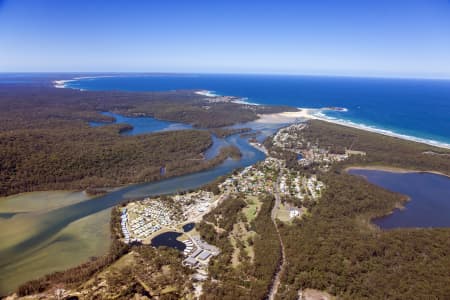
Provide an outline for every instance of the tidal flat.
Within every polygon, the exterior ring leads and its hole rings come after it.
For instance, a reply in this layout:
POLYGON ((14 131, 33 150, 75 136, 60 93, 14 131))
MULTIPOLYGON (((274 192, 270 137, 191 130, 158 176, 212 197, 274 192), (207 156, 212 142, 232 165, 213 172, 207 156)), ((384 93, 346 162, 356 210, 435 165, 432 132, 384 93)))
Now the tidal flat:
MULTIPOLYGON (((92 257, 104 254, 110 245, 109 232, 110 209, 106 209, 73 222, 49 239, 40 241, 32 248, 25 252, 17 251, 6 258, 0 258, 0 294, 5 294, 12 291, 19 285, 25 281, 40 277, 46 274, 76 266, 86 261, 86 257, 92 257)), ((31 237, 45 227, 46 219, 53 210, 84 201, 93 201, 91 197, 82 192, 62 191, 50 191, 48 192, 39 192, 25 193, 8 197, 0 198, 0 213, 10 217, 6 218, 0 217, 0 241, 0 252, 13 248, 31 237)))

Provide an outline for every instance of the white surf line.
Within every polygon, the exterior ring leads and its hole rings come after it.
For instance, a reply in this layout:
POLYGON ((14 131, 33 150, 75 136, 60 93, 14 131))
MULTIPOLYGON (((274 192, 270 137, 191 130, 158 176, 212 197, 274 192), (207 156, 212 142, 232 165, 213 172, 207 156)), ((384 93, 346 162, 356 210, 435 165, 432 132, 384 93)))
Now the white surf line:
POLYGON ((101 75, 97 76, 83 76, 75 77, 71 79, 61 80, 56 80, 52 81, 54 87, 57 88, 67 88, 67 85, 65 85, 69 82, 73 82, 78 80, 87 79, 103 78, 116 77, 120 77, 120 75, 101 75))
POLYGON ((353 123, 353 122, 340 119, 332 119, 326 116, 322 113, 327 109, 322 109, 304 108, 298 107, 302 110, 296 114, 298 117, 306 119, 315 119, 324 121, 344 126, 362 130, 366 131, 380 134, 401 139, 429 145, 450 150, 450 144, 439 142, 434 140, 416 137, 398 133, 388 130, 378 128, 362 124, 353 123))

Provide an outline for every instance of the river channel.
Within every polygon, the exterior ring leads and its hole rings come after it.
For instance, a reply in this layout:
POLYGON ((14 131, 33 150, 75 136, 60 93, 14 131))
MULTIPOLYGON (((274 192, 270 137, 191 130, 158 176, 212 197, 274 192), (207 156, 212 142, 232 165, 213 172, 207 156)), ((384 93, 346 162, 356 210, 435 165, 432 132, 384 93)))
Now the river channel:
MULTIPOLYGON (((222 145, 236 145, 243 155, 240 160, 228 159, 221 164, 208 170, 155 182, 136 184, 120 188, 101 196, 92 198, 82 192, 70 191, 51 191, 16 195, 0 199, 0 223, 2 230, 0 237, 0 295, 10 292, 20 284, 28 280, 39 277, 54 271, 67 269, 86 261, 91 257, 105 254, 109 246, 109 229, 110 209, 125 200, 136 199, 163 194, 169 194, 197 188, 210 182, 218 177, 229 173, 236 169, 251 165, 265 158, 264 154, 250 145, 246 139, 237 134, 223 139, 213 137, 213 145, 205 154, 206 159, 214 158, 222 145), (35 198, 40 198, 41 207, 36 207, 35 198), (47 205, 50 199, 53 206, 47 205)), ((179 129, 186 129, 190 126, 161 121, 146 117, 132 119, 133 131, 124 134, 140 134, 164 130, 179 129)), ((259 122, 250 122, 239 126, 252 128, 258 132, 258 140, 262 139, 286 124, 266 124, 259 122)), ((130 120, 126 117, 111 114, 118 122, 130 120)), ((107 124, 90 124, 96 126, 107 124)))

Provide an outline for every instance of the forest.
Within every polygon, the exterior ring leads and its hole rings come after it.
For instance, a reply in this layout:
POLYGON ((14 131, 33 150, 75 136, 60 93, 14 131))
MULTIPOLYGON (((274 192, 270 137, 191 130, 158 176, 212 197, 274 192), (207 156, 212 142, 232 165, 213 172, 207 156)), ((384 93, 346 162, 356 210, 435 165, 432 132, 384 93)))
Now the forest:
POLYGON ((404 197, 384 190, 367 183, 364 179, 332 172, 321 177, 327 187, 325 192, 318 203, 312 210, 310 217, 304 218, 290 226, 280 223, 280 230, 285 247, 287 262, 287 267, 282 278, 282 284, 278 294, 278 299, 297 299, 299 289, 312 288, 326 291, 343 299, 430 299, 446 299, 450 293, 448 282, 450 275, 450 259, 448 252, 450 245, 450 229, 399 229, 383 231, 371 225, 370 218, 388 213, 398 203, 404 201, 404 197))
POLYGON ((209 268, 210 278, 204 285, 204 293, 201 299, 265 299, 268 293, 273 276, 277 269, 280 257, 280 247, 275 227, 271 220, 270 215, 274 202, 273 195, 261 195, 262 206, 255 219, 249 223, 242 211, 246 204, 242 195, 229 199, 210 212, 198 226, 198 230, 204 239, 220 248, 222 253, 212 261, 209 268), (249 227, 247 232, 254 232, 254 235, 248 235, 248 243, 253 247, 254 257, 250 258, 242 248, 242 241, 236 240, 237 245, 240 249, 241 263, 233 266, 232 259, 234 248, 231 242, 231 232, 242 223, 249 227))
MULTIPOLYGON (((328 172, 322 172, 314 165, 307 168, 299 167, 296 154, 278 151, 279 157, 286 159, 288 167, 299 168, 305 174, 315 173, 326 186, 321 197, 310 209, 310 213, 291 223, 277 222, 284 246, 286 263, 276 299, 298 299, 298 290, 309 288, 326 291, 340 299, 449 299, 450 255, 450 228, 382 230, 371 223, 371 219, 388 213, 406 201, 406 197, 374 186, 362 178, 347 174, 346 169, 352 166, 387 166, 427 171, 431 170, 450 175, 450 151, 431 146, 319 121, 313 119, 303 131, 303 137, 312 143, 335 152, 348 150, 363 151, 367 154, 351 156, 348 160, 334 164, 328 172)), ((114 111, 133 116, 148 115, 190 123, 197 127, 214 128, 231 124, 222 115, 229 107, 239 110, 230 122, 250 120, 258 113, 280 109, 258 108, 259 112, 232 104, 206 104, 214 108, 204 109, 205 103, 191 92, 141 93, 127 98, 130 94, 117 92, 95 93, 66 90, 51 92, 49 97, 41 97, 39 90, 48 88, 36 87, 35 95, 14 98, 16 102, 1 100, 18 94, 0 88, 0 112, 1 192, 8 193, 47 187, 90 186, 95 182, 112 185, 123 181, 159 179, 158 165, 166 164, 168 172, 180 172, 208 167, 195 160, 211 143, 210 131, 204 130, 162 133, 125 138, 118 133, 127 125, 116 124, 92 129, 85 123, 90 120, 112 121, 98 111, 114 111), (157 149, 171 155, 148 154, 149 149, 157 149), (146 172, 137 172, 142 164, 149 165, 146 172), (166 99, 174 100, 173 110, 168 107, 166 99), (19 171, 24 180, 13 179, 19 171), (185 114, 181 113, 182 105, 186 105, 185 114), (5 162, 3 158, 16 158, 5 162), (85 168, 76 169, 79 164, 85 168)), ((265 299, 280 259, 280 247, 275 227, 269 217, 274 202, 273 195, 261 195, 258 199, 263 204, 254 220, 248 220, 243 212, 248 203, 244 195, 237 195, 226 200, 206 215, 196 228, 205 240, 221 248, 221 254, 211 261, 208 278, 203 287, 202 299, 265 299), (236 248, 243 249, 244 240, 232 242, 232 233, 238 225, 252 233, 244 243, 252 247, 254 253, 239 252, 241 263, 233 266, 233 258, 236 248)), ((53 286, 65 285, 87 292, 90 298, 101 298, 101 293, 119 299, 128 299, 136 294, 163 299, 179 299, 192 292, 189 276, 190 270, 181 266, 181 255, 172 249, 157 249, 135 245, 130 247, 120 243, 119 212, 117 208, 112 210, 112 246, 109 254, 67 271, 55 273, 22 285, 17 292, 21 295, 33 294, 53 286)), ((237 157, 239 153, 233 148, 224 148, 216 159, 207 163, 214 164, 229 156, 237 157)), ((207 185, 208 190, 216 192, 218 180, 207 185)), ((270 148, 270 140, 264 144, 270 148)))
POLYGON ((441 172, 450 176, 450 150, 410 141, 352 128, 329 123, 317 120, 310 120, 309 125, 303 131, 303 136, 309 141, 313 143, 318 143, 321 148, 342 148, 366 152, 366 156, 350 156, 350 159, 343 163, 347 165, 356 165, 360 164, 378 166, 386 166, 404 168, 427 171, 428 170, 441 172))
POLYGON ((346 173, 346 168, 355 165, 361 166, 372 165, 393 166, 421 170, 434 170, 449 174, 450 162, 447 150, 319 121, 311 121, 303 134, 310 141, 324 147, 337 146, 367 152, 365 156, 355 156, 346 161, 334 165, 329 172, 319 174, 321 180, 325 183, 326 189, 319 201, 312 209, 310 215, 289 225, 280 222, 279 226, 286 252, 287 264, 277 296, 278 299, 297 299, 299 289, 311 288, 326 291, 340 299, 447 299, 450 294, 450 287, 447 282, 450 277, 450 257, 447 252, 450 247, 450 228, 381 230, 370 222, 372 218, 384 215, 406 200, 404 196, 384 190, 369 183, 363 179, 346 173))
POLYGON ((227 154, 236 158, 240 156, 234 148, 223 149, 220 155, 211 161, 202 160, 201 154, 212 144, 210 133, 206 130, 175 131, 133 136, 123 136, 119 133, 131 128, 129 124, 114 124, 93 128, 88 125, 89 121, 111 122, 112 118, 98 113, 104 111, 112 111, 130 116, 151 116, 161 119, 188 123, 200 128, 212 128, 221 135, 227 136, 231 131, 219 127, 256 119, 258 113, 267 113, 286 109, 282 107, 259 107, 230 103, 209 103, 200 96, 191 91, 138 93, 120 92, 90 92, 68 89, 58 89, 37 84, 27 86, 1 84, 0 89, 0 196, 38 190, 61 189, 88 189, 92 191, 99 188, 160 179, 159 168, 164 165, 167 171, 166 176, 176 176, 205 169, 219 163, 225 159, 227 154))

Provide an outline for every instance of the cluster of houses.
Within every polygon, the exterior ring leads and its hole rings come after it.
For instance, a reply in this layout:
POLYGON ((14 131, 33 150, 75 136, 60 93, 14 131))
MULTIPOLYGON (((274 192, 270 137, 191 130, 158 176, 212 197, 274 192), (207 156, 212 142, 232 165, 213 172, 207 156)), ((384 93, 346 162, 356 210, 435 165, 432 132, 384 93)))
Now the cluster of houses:
POLYGON ((209 211, 211 204, 214 200, 214 193, 201 190, 197 192, 187 193, 173 196, 174 201, 181 204, 183 208, 183 214, 185 219, 189 219, 194 218, 199 215, 205 212, 209 211))
POLYGON ((148 238, 156 232, 164 228, 171 227, 180 223, 186 220, 198 217, 209 211, 214 201, 214 194, 210 192, 199 190, 201 191, 172 196, 168 201, 157 198, 153 199, 147 198, 142 201, 131 202, 122 211, 121 224, 126 243, 134 240, 141 241, 148 238))
POLYGON ((281 194, 288 196, 293 196, 301 200, 307 196, 313 199, 317 199, 319 197, 324 186, 323 182, 319 181, 315 175, 309 177, 301 176, 296 172, 292 173, 288 173, 281 176, 279 189, 281 194))
POLYGON ((216 256, 220 254, 220 249, 214 246, 209 244, 201 239, 200 236, 193 236, 192 238, 182 241, 186 246, 184 253, 186 257, 183 262, 187 266, 194 268, 197 268, 207 266, 209 260, 212 256, 216 256))
POLYGON ((131 203, 128 205, 129 209, 129 215, 133 217, 128 220, 131 236, 136 238, 143 239, 147 238, 155 232, 165 227, 172 225, 176 222, 175 219, 173 210, 163 203, 163 201, 151 200, 147 198, 141 203, 131 203))
POLYGON ((321 148, 316 145, 309 145, 309 142, 307 148, 302 150, 302 159, 298 162, 303 165, 309 165, 313 163, 318 163, 322 165, 327 169, 332 163, 342 161, 348 159, 349 155, 346 150, 343 154, 331 153, 328 149, 321 148))
POLYGON ((130 241, 130 236, 129 232, 127 228, 127 222, 128 218, 127 213, 127 209, 125 208, 123 208, 121 212, 121 224, 122 232, 124 236, 124 241, 127 245, 130 241))
POLYGON ((124 242, 127 244, 129 244, 131 242, 138 242, 142 241, 140 239, 132 238, 131 237, 127 226, 128 218, 127 209, 125 208, 123 208, 121 212, 121 227, 124 238, 124 242))
POLYGON ((327 170, 332 163, 342 161, 348 159, 349 156, 354 154, 365 155, 364 152, 348 150, 343 151, 343 153, 333 153, 328 149, 320 148, 318 145, 304 139, 302 135, 302 130, 308 125, 304 124, 295 124, 279 130, 273 139, 274 146, 296 153, 302 157, 299 160, 299 164, 303 166, 308 166, 314 163, 317 163, 323 166, 327 170))
POLYGON ((273 179, 278 173, 279 168, 282 163, 277 159, 268 156, 265 160, 258 164, 253 166, 249 166, 245 168, 240 172, 229 177, 219 185, 219 190, 234 193, 244 193, 250 195, 259 195, 268 192, 273 192, 273 179))
POLYGON ((282 171, 283 174, 280 179, 279 188, 281 195, 292 196, 302 200, 307 196, 315 200, 319 197, 324 184, 318 180, 315 175, 309 177, 301 176, 298 172, 287 169, 284 165, 283 161, 272 157, 268 157, 262 162, 254 166, 247 167, 237 174, 231 176, 219 185, 220 190, 224 192, 237 193, 243 193, 256 196, 267 192, 272 194, 275 177, 282 171))
POLYGON ((299 217, 301 212, 302 211, 298 208, 290 208, 289 211, 289 218, 291 219, 297 217, 299 217))
POLYGON ((301 131, 306 127, 306 124, 302 123, 298 124, 294 124, 287 127, 281 129, 277 132, 273 138, 273 145, 280 148, 293 150, 295 152, 300 154, 300 149, 304 149, 304 143, 301 135, 301 131))

